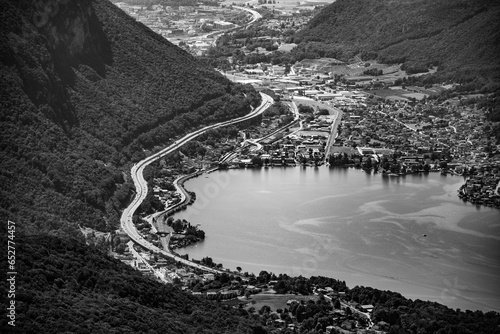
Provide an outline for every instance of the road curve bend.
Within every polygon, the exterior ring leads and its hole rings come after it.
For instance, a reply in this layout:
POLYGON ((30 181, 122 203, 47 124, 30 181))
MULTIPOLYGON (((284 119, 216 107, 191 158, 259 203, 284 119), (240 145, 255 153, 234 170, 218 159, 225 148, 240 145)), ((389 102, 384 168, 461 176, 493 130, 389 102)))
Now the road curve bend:
POLYGON ((216 273, 224 272, 223 271, 198 264, 164 250, 150 243, 140 235, 133 223, 132 218, 135 212, 146 197, 148 189, 147 183, 144 178, 143 173, 146 166, 179 148, 181 146, 209 130, 233 124, 251 119, 261 114, 272 105, 273 99, 268 95, 261 93, 262 101, 260 106, 256 108, 250 113, 244 116, 231 120, 207 126, 186 135, 169 146, 154 154, 140 161, 131 168, 131 176, 133 180, 136 191, 136 195, 130 204, 123 212, 120 220, 122 229, 127 233, 131 240, 143 247, 153 252, 162 254, 186 265, 209 272, 216 273))

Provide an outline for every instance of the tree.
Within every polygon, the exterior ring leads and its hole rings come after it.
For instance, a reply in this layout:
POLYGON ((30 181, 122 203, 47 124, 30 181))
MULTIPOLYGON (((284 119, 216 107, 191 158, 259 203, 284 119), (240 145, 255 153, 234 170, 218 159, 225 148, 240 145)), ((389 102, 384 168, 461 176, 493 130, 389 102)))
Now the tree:
POLYGON ((290 73, 291 69, 290 64, 286 63, 288 64, 285 64, 285 68, 284 71, 285 75, 288 75, 290 73))
POLYGON ((167 224, 168 226, 172 226, 173 221, 174 223, 174 218, 172 217, 168 217, 167 220, 167 224))
POLYGON ((214 265, 213 259, 212 258, 207 256, 208 257, 206 257, 201 260, 201 264, 205 265, 209 267, 213 267, 214 265))
POLYGON ((115 236, 113 239, 113 246, 116 248, 119 244, 120 246, 121 240, 119 236, 115 236))
POLYGON ((271 309, 268 305, 264 305, 264 307, 263 305, 259 311, 259 314, 270 313, 271 309))
POLYGON ((311 106, 305 106, 301 104, 299 104, 298 109, 299 113, 304 113, 311 114, 315 111, 314 110, 311 106))
POLYGON ((259 156, 254 156, 251 160, 253 165, 258 167, 262 167, 263 163, 261 157, 259 156))
POLYGON ((174 232, 179 233, 184 229, 184 225, 182 221, 179 218, 172 223, 172 227, 174 231, 174 232))
POLYGON ((333 305, 335 309, 339 309, 341 308, 341 304, 339 299, 337 298, 334 303, 334 305, 333 305))
POLYGON ((122 243, 120 244, 116 247, 116 252, 119 254, 123 254, 125 250, 126 246, 122 243))

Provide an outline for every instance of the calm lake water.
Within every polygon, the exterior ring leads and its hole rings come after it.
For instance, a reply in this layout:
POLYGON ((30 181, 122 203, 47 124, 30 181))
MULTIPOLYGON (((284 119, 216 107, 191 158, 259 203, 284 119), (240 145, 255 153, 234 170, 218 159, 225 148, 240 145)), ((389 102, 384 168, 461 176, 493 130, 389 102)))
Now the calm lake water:
POLYGON ((262 270, 278 273, 307 276, 320 275, 345 280, 349 287, 361 285, 401 292, 407 298, 437 301, 453 308, 500 311, 500 210, 477 206, 462 202, 456 194, 464 179, 456 176, 443 176, 437 173, 399 177, 384 177, 379 174, 369 174, 360 170, 301 167, 276 168, 222 171, 198 177, 187 182, 185 187, 197 193, 196 203, 175 216, 200 225, 208 237, 203 243, 178 251, 198 260, 207 256, 233 270, 239 265, 244 271, 258 273, 262 270))

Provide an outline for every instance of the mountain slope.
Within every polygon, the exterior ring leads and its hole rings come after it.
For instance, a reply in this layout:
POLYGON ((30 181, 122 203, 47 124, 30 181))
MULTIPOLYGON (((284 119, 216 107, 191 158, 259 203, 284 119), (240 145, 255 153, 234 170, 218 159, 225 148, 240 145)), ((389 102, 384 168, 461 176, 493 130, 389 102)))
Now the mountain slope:
POLYGON ((130 184, 126 182, 127 164, 145 157, 144 149, 152 149, 157 145, 164 145, 193 127, 242 115, 259 102, 258 94, 250 88, 233 84, 214 71, 200 64, 191 56, 131 18, 108 1, 103 0, 41 1, 37 3, 27 0, 0 0, 0 125, 1 129, 0 155, 0 211, 2 220, 9 218, 33 233, 41 231, 71 231, 78 224, 109 230, 118 224, 119 208, 127 203, 131 195, 130 184))
POLYGON ((360 53, 364 59, 377 58, 381 61, 391 63, 404 63, 405 67, 410 73, 423 71, 436 64, 440 72, 448 74, 453 73, 456 78, 463 76, 486 76, 496 80, 500 71, 500 19, 500 5, 497 1, 483 0, 447 0, 443 1, 417 0, 413 1, 403 0, 339 0, 326 7, 310 21, 305 29, 298 33, 295 40, 301 43, 299 48, 325 53, 343 60, 360 53))
MULTIPOLYGON (((27 237, 19 235, 16 241, 18 254, 16 264, 17 271, 21 274, 16 277, 15 305, 16 309, 15 329, 6 323, 11 320, 4 315, 0 323, 3 333, 10 333, 13 328, 19 333, 201 333, 252 333, 257 324, 246 311, 224 308, 214 302, 192 296, 171 285, 162 284, 146 277, 142 274, 117 260, 107 257, 93 249, 72 239, 66 240, 49 236, 31 236, 27 237)), ((7 280, 2 280, 3 291, 8 291, 7 280)), ((7 267, 5 256, 0 262, 7 267)))
MULTIPOLYGON (((4 297, 6 301, 15 300, 16 316, 16 332, 8 324, 7 307, 2 314, 0 328, 2 333, 188 333, 278 333, 283 325, 271 323, 269 314, 230 307, 185 293, 175 286, 158 283, 119 261, 106 256, 94 248, 72 239, 43 235, 25 236, 21 233, 16 235, 16 286, 15 297, 4 297)), ((279 274, 275 287, 283 293, 290 292, 311 294, 313 287, 328 287, 346 292, 345 299, 355 303, 375 305, 370 319, 388 333, 499 333, 500 316, 497 312, 467 311, 454 310, 434 302, 406 299, 399 293, 358 286, 348 290, 345 283, 331 278, 319 277, 305 278, 301 276, 293 278, 279 274)), ((315 302, 291 305, 287 309, 298 323, 297 333, 326 333, 326 326, 357 320, 350 318, 331 314, 332 305, 321 298, 315 302)), ((258 276, 249 277, 251 284, 267 284, 274 274, 262 270, 258 276)), ((231 282, 231 276, 223 274, 216 278, 216 284, 231 282)), ((0 283, 0 288, 8 292, 10 282, 4 279, 0 283)), ((8 268, 7 257, 1 257, 0 264, 1 268, 8 268)))

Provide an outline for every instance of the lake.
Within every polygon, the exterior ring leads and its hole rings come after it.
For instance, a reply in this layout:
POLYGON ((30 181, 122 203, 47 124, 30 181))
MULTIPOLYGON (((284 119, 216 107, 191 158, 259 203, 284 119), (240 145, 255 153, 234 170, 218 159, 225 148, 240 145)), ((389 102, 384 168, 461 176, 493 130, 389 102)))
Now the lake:
POLYGON ((206 233, 206 240, 198 245, 177 251, 181 254, 189 253, 190 258, 199 259, 207 256, 233 270, 238 266, 244 271, 258 273, 263 270, 297 276, 327 276, 346 281, 349 287, 360 285, 400 292, 407 298, 437 301, 453 308, 489 311, 500 311, 500 210, 464 203, 457 196, 457 191, 464 179, 457 176, 443 176, 438 173, 392 177, 369 173, 355 169, 329 168, 324 166, 318 168, 308 167, 229 170, 206 174, 186 182, 186 188, 197 193, 197 201, 186 210, 174 216, 201 226, 206 233))

